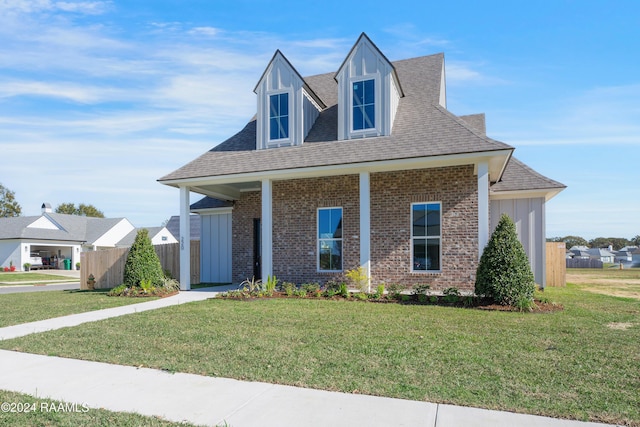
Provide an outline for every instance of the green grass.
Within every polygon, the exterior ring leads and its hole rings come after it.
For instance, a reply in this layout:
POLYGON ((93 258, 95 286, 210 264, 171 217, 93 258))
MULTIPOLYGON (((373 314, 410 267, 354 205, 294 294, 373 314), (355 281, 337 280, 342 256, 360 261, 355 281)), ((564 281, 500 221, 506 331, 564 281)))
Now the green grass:
POLYGON ((211 300, 166 308, 1 342, 0 348, 128 365, 143 366, 167 370, 340 391, 465 405, 566 418, 617 423, 640 426, 640 301, 595 294, 570 286, 546 290, 545 295, 565 306, 564 311, 547 314, 527 314, 441 307, 297 299, 240 301, 211 300))
MULTIPOLYGON (((31 272, 2 272, 0 275, 0 286, 6 285, 19 284, 17 282, 28 282, 25 284, 39 283, 45 283, 49 281, 55 281, 66 280, 71 282, 80 280, 65 276, 60 276, 53 274, 47 274, 31 272)), ((19 283, 24 284, 26 283, 19 283)))
POLYGON ((108 290, 83 291, 77 290, 70 291, 53 291, 6 294, 0 294, 0 327, 9 326, 67 315, 144 302, 158 298, 130 298, 108 297, 106 294, 108 290))
MULTIPOLYGON (((35 398, 28 395, 0 390, 0 402, 20 404, 29 404, 29 409, 33 409, 35 403, 35 411, 19 413, 0 412, 0 425, 7 427, 42 426, 51 427, 101 426, 108 427, 114 426, 125 427, 136 427, 140 426, 157 427, 173 427, 180 426, 185 427, 192 426, 192 424, 168 422, 157 418, 144 416, 137 414, 110 411, 102 409, 84 408, 81 402, 76 402, 77 412, 57 412, 48 408, 59 408, 60 401, 35 398)), ((17 404, 13 409, 18 409, 17 404)))

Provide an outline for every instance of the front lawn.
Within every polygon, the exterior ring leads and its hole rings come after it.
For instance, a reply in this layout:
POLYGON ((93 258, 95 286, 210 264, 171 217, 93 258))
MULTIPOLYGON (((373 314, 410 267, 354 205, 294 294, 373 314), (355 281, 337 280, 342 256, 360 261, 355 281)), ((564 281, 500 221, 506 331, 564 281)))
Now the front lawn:
POLYGON ((171 422, 152 417, 148 417, 137 414, 112 412, 102 409, 95 409, 82 406, 82 402, 76 402, 75 412, 71 410, 66 411, 57 409, 62 408, 59 401, 36 398, 23 394, 0 390, 0 402, 11 404, 10 409, 16 410, 20 409, 23 412, 0 411, 0 425, 7 427, 42 426, 50 427, 103 426, 136 427, 140 426, 157 427, 186 427, 193 426, 192 424, 171 422))
POLYGON ((211 300, 166 308, 0 342, 0 348, 159 369, 340 391, 473 406, 551 416, 640 426, 640 302, 585 292, 572 285, 565 288, 548 289, 545 294, 565 306, 563 311, 547 314, 529 314, 442 307, 299 299, 264 299, 249 301, 211 300))
POLYGON ((0 294, 0 327, 14 325, 68 315, 143 302, 157 298, 120 298, 106 296, 107 290, 84 291, 74 290, 72 291, 54 291, 4 294, 0 294))

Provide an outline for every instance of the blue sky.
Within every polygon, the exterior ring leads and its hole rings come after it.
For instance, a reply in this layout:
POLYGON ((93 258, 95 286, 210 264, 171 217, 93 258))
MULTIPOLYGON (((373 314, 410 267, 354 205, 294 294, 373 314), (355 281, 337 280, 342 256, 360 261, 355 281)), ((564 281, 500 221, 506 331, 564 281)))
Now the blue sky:
POLYGON ((448 109, 458 115, 486 112, 488 136, 516 147, 515 155, 538 171, 569 186, 547 205, 547 236, 632 237, 640 233, 640 193, 638 179, 640 156, 640 1, 512 1, 384 2, 216 1, 143 0, 111 1, 0 0, 0 183, 14 191, 25 215, 37 215, 42 201, 56 205, 67 202, 94 204, 109 217, 127 217, 137 226, 154 226, 178 213, 178 191, 155 182, 238 131, 256 113, 254 87, 275 50, 279 48, 304 76, 336 70, 361 32, 365 31, 390 60, 445 52, 448 109))

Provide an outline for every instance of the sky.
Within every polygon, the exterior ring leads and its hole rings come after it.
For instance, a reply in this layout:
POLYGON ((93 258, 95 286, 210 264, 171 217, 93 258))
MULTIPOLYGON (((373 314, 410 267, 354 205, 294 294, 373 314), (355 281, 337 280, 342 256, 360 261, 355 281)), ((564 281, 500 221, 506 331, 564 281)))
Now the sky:
POLYGON ((441 1, 322 1, 114 0, 110 1, 0 0, 0 183, 14 192, 24 215, 39 215, 41 203, 91 203, 110 217, 127 217, 136 227, 157 226, 179 212, 179 190, 156 181, 239 131, 256 112, 255 86, 276 49, 280 49, 303 76, 336 71, 361 33, 365 32, 391 61, 443 52, 445 56, 448 110, 457 115, 485 113, 488 136, 516 147, 515 156, 539 172, 568 186, 547 204, 547 236, 632 237, 640 233, 640 2, 635 0, 441 1))

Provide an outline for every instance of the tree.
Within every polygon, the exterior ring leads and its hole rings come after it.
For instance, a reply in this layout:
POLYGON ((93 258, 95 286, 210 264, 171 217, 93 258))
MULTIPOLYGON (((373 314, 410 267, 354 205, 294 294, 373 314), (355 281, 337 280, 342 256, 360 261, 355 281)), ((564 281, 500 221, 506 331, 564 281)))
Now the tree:
POLYGON ((152 286, 159 286, 163 284, 164 277, 161 264, 150 239, 147 229, 140 229, 137 233, 136 237, 127 257, 124 272, 124 284, 128 286, 138 286, 143 281, 150 281, 152 286))
POLYGON ((640 246, 640 235, 637 235, 631 239, 630 240, 631 243, 635 246, 640 246))
POLYGON ((4 186, 0 182, 0 217, 16 217, 20 216, 22 212, 21 207, 15 199, 15 193, 4 186))
POLYGON ((55 210, 56 213, 74 215, 91 217, 104 218, 104 213, 92 205, 81 204, 76 208, 75 203, 61 203, 55 210))
POLYGON ((589 246, 593 248, 606 248, 612 246, 614 250, 618 250, 626 246, 630 245, 631 242, 625 238, 606 237, 599 237, 589 241, 589 246))
POLYGON ((482 255, 477 270, 475 288, 476 294, 492 298, 498 303, 504 305, 516 306, 523 309, 533 306, 533 296, 535 289, 535 282, 528 258, 521 243, 518 239, 515 225, 508 215, 503 214, 482 255))

